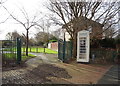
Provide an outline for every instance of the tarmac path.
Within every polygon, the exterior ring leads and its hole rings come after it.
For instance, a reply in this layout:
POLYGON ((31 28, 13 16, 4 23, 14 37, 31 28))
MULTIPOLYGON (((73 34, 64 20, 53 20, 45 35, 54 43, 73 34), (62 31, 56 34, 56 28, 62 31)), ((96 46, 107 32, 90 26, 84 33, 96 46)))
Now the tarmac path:
POLYGON ((113 65, 104 75, 98 82, 98 84, 120 84, 120 65, 113 65))

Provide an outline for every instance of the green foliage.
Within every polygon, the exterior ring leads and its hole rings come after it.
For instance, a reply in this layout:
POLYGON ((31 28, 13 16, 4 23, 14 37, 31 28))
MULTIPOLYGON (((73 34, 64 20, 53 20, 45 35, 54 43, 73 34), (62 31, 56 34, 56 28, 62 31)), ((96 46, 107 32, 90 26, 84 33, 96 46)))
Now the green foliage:
POLYGON ((101 40, 97 39, 94 39, 90 40, 90 47, 93 48, 98 48, 100 46, 100 42, 99 41, 101 40))
POLYGON ((106 48, 116 48, 116 40, 113 38, 107 38, 103 39, 99 40, 101 39, 94 39, 90 41, 91 43, 90 42, 91 48, 97 48, 101 47, 106 48))
POLYGON ((49 40, 49 42, 57 42, 57 40, 49 40))
POLYGON ((115 39, 111 38, 107 38, 99 41, 101 46, 105 48, 115 48, 116 46, 115 39))
POLYGON ((120 44, 120 38, 116 38, 118 39, 115 39, 116 44, 120 44))
POLYGON ((53 36, 49 39, 52 40, 58 40, 58 38, 54 36, 53 36))
POLYGON ((50 42, 57 42, 58 40, 59 39, 54 36, 52 36, 49 41, 50 42))

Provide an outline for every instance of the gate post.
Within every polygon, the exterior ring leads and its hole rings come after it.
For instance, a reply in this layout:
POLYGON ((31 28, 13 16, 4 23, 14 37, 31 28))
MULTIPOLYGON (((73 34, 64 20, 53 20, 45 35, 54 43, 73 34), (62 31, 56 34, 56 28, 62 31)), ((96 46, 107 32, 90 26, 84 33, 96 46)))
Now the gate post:
POLYGON ((60 40, 58 40, 58 59, 60 59, 60 40))
POLYGON ((17 38, 17 64, 20 64, 21 60, 21 39, 19 38, 17 38))
POLYGON ((65 62, 65 54, 66 42, 65 38, 65 34, 64 32, 64 36, 63 47, 63 62, 65 62))

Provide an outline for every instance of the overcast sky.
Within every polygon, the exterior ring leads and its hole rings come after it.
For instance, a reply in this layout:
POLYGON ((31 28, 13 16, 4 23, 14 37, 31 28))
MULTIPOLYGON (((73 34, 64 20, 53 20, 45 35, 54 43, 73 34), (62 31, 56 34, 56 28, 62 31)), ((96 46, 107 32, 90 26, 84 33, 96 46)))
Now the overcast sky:
MULTIPOLYGON (((20 12, 21 14, 21 12, 19 8, 23 9, 21 8, 24 7, 24 8, 28 14, 29 16, 30 17, 31 17, 36 14, 40 16, 38 17, 43 17, 41 16, 46 15, 50 13, 50 11, 44 6, 42 5, 45 5, 48 0, 8 0, 3 4, 9 11, 9 12, 16 16, 16 17, 20 19, 24 16, 21 16, 20 12), (39 13, 42 12, 42 14, 39 13)), ((14 32, 12 31, 16 30, 20 33, 24 33, 25 35, 26 31, 22 25, 18 24, 16 24, 16 23, 13 19, 9 19, 4 23, 0 24, 0 40, 4 40, 7 33, 10 32, 14 32)), ((0 22, 4 21, 9 15, 1 6, 0 9, 0 22)), ((34 28, 31 28, 30 31, 29 35, 31 36, 29 37, 33 37, 35 33, 36 33, 39 31, 34 28)), ((52 26, 50 29, 51 31, 61 28, 57 26, 57 28, 52 26)))
MULTIPOLYGON (((18 17, 16 18, 22 18, 20 14, 20 12, 19 8, 25 7, 24 8, 28 14, 29 16, 30 17, 34 15, 34 14, 38 14, 40 17, 45 14, 49 13, 48 8, 47 10, 45 6, 42 5, 45 5, 46 1, 47 0, 8 0, 3 4, 9 11, 10 12, 14 15, 18 17), (39 13, 42 12, 42 14, 39 13)), ((18 24, 16 24, 16 23, 13 19, 9 19, 4 23, 0 24, 0 40, 4 40, 5 39, 5 35, 9 32, 14 32, 12 31, 16 30, 20 33, 26 33, 26 31, 22 25, 18 24)), ((0 8, 0 22, 3 21, 9 16, 7 12, 1 7, 0 8)), ((30 30, 30 37, 34 36, 32 35, 38 32, 36 29, 32 28, 30 30)), ((55 29, 50 29, 53 30, 55 29)))

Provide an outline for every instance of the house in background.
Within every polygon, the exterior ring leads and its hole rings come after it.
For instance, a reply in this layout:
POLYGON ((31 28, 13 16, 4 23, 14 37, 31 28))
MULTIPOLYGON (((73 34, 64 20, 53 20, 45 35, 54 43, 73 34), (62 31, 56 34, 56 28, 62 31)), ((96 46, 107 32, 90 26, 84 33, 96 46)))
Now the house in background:
MULTIPOLYGON (((77 20, 73 20, 67 23, 68 25, 71 29, 71 30, 76 27, 77 28, 76 31, 79 32, 79 31, 86 30, 90 31, 90 39, 102 39, 103 37, 103 25, 95 21, 88 19, 84 17, 79 17, 81 18, 77 20), (84 29, 85 28, 87 29, 84 29)), ((65 25, 63 25, 62 28, 58 29, 57 31, 53 32, 53 35, 60 39, 63 39, 63 41, 65 36, 65 40, 68 41, 72 38, 71 37, 67 31, 66 32, 65 25)), ((52 44, 48 46, 54 46, 52 47, 48 47, 51 49, 55 50, 54 47, 55 45, 55 47, 59 45, 56 43, 55 44, 51 43, 52 44)))
MULTIPOLYGON (((82 30, 86 30, 90 31, 90 38, 93 39, 102 39, 103 37, 103 25, 95 21, 88 19, 84 17, 80 17, 82 18, 78 19, 74 25, 78 28, 77 31, 78 32, 82 30), (83 29, 86 27, 89 27, 87 29, 83 29)), ((58 38, 63 39, 64 39, 64 35, 65 33, 65 37, 66 41, 69 41, 70 37, 71 38, 68 32, 66 31, 65 26, 64 24, 62 27, 63 28, 58 29, 59 35, 58 33, 58 38)), ((72 31, 73 27, 73 23, 72 22, 74 21, 71 21, 67 23, 69 27, 70 25, 72 31)))

